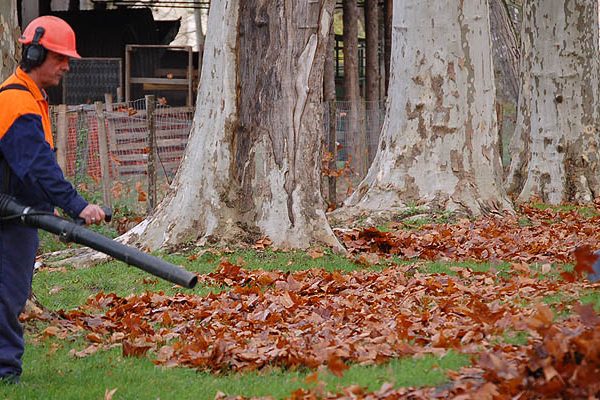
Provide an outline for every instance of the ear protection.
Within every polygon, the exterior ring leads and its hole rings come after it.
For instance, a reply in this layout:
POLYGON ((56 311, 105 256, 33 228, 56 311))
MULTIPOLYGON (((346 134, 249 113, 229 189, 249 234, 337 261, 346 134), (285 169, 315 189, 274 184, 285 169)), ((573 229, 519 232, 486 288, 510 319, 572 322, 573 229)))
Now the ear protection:
POLYGON ((32 42, 25 48, 23 56, 23 61, 25 61, 26 69, 26 73, 33 68, 40 66, 44 61, 47 55, 47 51, 39 42, 45 32, 45 28, 40 26, 36 28, 32 42))

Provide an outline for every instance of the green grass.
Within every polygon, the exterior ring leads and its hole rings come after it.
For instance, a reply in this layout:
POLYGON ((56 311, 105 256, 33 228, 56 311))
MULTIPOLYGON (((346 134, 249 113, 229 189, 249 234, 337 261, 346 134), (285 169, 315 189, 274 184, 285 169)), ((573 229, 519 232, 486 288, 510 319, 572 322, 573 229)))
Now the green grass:
POLYGON ((241 263, 246 269, 254 270, 258 269, 267 270, 297 271, 317 268, 321 268, 327 271, 342 271, 347 272, 359 269, 356 263, 344 256, 335 254, 328 250, 324 251, 324 256, 317 258, 313 258, 304 251, 292 251, 284 252, 268 250, 263 251, 247 250, 243 250, 230 255, 226 254, 222 255, 208 255, 206 254, 201 257, 201 262, 205 262, 216 267, 223 256, 227 257, 232 263, 237 264, 241 263))
POLYGON ((556 212, 568 213, 569 212, 576 211, 580 215, 585 218, 591 218, 599 215, 599 212, 593 207, 589 207, 570 204, 562 205, 552 205, 541 203, 533 203, 532 207, 542 210, 550 209, 556 212))
MULTIPOLYGON (((33 290, 40 302, 46 307, 52 310, 62 309, 67 310, 75 308, 84 303, 88 297, 102 291, 106 293, 114 293, 120 296, 136 293, 164 291, 167 295, 172 295, 179 291, 184 290, 136 268, 117 261, 111 261, 91 268, 76 269, 72 268, 63 271, 40 270, 34 275, 33 290)), ((319 268, 329 271, 351 271, 364 269, 346 257, 326 252, 325 256, 313 259, 303 251, 283 252, 246 250, 230 254, 218 254, 206 253, 192 260, 189 254, 156 255, 176 265, 181 265, 188 270, 204 274, 214 272, 224 258, 249 270, 280 270, 285 272, 319 268)), ((219 291, 223 288, 197 286, 192 290, 185 292, 204 295, 211 291, 219 291)), ((384 264, 376 268, 384 268, 384 264)))
MULTIPOLYGON (((71 248, 78 248, 82 246, 74 243, 64 243, 60 241, 56 235, 47 232, 40 229, 39 231, 39 236, 40 244, 38 253, 41 254, 49 253, 63 250, 71 248)), ((110 224, 104 224, 102 225, 95 225, 87 226, 88 229, 111 238, 116 238, 118 235, 117 231, 110 224)))
POLYGON ((464 262, 431 262, 424 265, 423 272, 434 274, 439 274, 458 275, 453 269, 454 267, 469 269, 475 272, 487 272, 493 268, 500 273, 505 274, 510 272, 510 263, 502 263, 491 265, 490 263, 472 262, 466 261, 464 262))
POLYGON ((524 217, 522 217, 518 219, 518 223, 519 227, 522 227, 533 226, 533 222, 528 218, 524 217))
MULTIPOLYGON (((126 296, 133 293, 142 293, 146 291, 163 291, 167 294, 171 295, 184 289, 176 287, 172 284, 152 276, 145 272, 120 262, 113 261, 90 268, 78 269, 69 269, 65 272, 53 272, 41 271, 34 274, 33 291, 41 303, 50 310, 69 310, 84 304, 88 297, 102 291, 106 293, 114 293, 120 296, 126 296)), ((214 289, 200 286, 192 292, 202 295, 214 289)))
POLYGON ((528 344, 529 335, 527 332, 521 331, 513 331, 511 330, 504 333, 503 338, 504 343, 511 344, 516 346, 520 346, 528 344))
POLYGON ((589 290, 582 292, 580 296, 580 300, 582 304, 591 304, 597 312, 600 312, 600 293, 596 290, 589 290))
MULTIPOLYGON (((271 396, 278 399, 288 397, 295 389, 315 387, 315 383, 307 382, 307 376, 315 372, 306 370, 284 371, 276 369, 259 373, 229 374, 216 374, 181 368, 168 369, 156 366, 145 358, 123 358, 119 349, 102 351, 85 358, 74 358, 68 354, 71 346, 82 346, 81 343, 67 343, 48 340, 39 344, 28 344, 24 358, 24 371, 21 384, 17 386, 0 386, 0 399, 103 399, 106 390, 116 389, 113 399, 178 399, 214 399, 216 393, 222 392, 228 395, 261 396, 271 396)), ((319 372, 319 380, 323 381, 328 391, 337 391, 341 388, 353 385, 365 387, 372 391, 380 388, 383 383, 390 382, 398 386, 435 386, 446 382, 445 370, 455 370, 470 363, 468 356, 450 353, 443 357, 426 356, 422 358, 394 360, 380 366, 351 366, 341 379, 327 372, 319 372)))
MULTIPOLYGON (((126 296, 133 293, 154 292, 162 291, 169 296, 181 291, 202 295, 212 292, 224 290, 223 288, 198 286, 191 290, 183 289, 161 279, 154 277, 146 272, 117 261, 111 261, 91 268, 68 268, 64 271, 40 270, 34 275, 33 290, 40 302, 51 310, 63 309, 68 310, 75 308, 84 303, 88 297, 102 291, 106 293, 114 293, 120 296, 126 296)), ((325 256, 314 259, 302 251, 283 252, 246 250, 228 254, 219 254, 205 253, 192 260, 189 254, 156 255, 174 264, 181 265, 188 270, 204 274, 214 272, 224 258, 249 270, 277 270, 289 272, 311 269, 323 269, 330 272, 336 271, 347 272, 365 269, 346 257, 327 252, 325 256)), ((452 268, 456 267, 467 268, 475 272, 486 272, 493 268, 503 275, 507 275, 511 267, 509 263, 495 264, 472 262, 429 262, 420 266, 419 270, 423 273, 456 275, 452 268)), ((406 264, 408 262, 392 258, 379 265, 370 267, 370 270, 378 270, 395 265, 406 264)))
MULTIPOLYGON (((270 396, 277 399, 289 397, 295 389, 315 387, 305 379, 315 372, 302 369, 289 371, 276 369, 240 374, 216 374, 184 368, 165 369, 154 365, 149 358, 123 358, 119 347, 81 359, 69 355, 70 349, 81 350, 87 345, 81 341, 73 342, 48 339, 40 343, 33 343, 32 336, 28 336, 22 384, 18 386, 0 386, 0 399, 102 399, 106 390, 116 389, 113 399, 213 399, 218 391, 233 396, 270 396)), ((211 291, 227 290, 227 287, 208 287, 200 285, 192 290, 183 289, 120 262, 113 261, 90 268, 79 269, 69 268, 64 271, 41 270, 35 274, 33 282, 34 292, 42 304, 50 310, 70 310, 84 304, 88 297, 102 291, 124 296, 134 293, 162 291, 169 295, 181 292, 205 295, 211 291)), ((340 388, 357 385, 372 391, 379 389, 383 383, 390 382, 397 386, 439 386, 447 381, 445 370, 456 370, 471 363, 468 356, 450 352, 444 357, 429 356, 420 358, 395 359, 379 366, 366 366, 352 365, 340 379, 325 370, 319 370, 319 379, 323 381, 328 391, 338 392, 340 388)), ((313 258, 303 251, 282 252, 250 250, 218 253, 189 250, 181 253, 157 255, 175 264, 183 265, 186 269, 204 274, 214 271, 225 256, 231 262, 249 269, 292 271, 320 268, 330 271, 352 271, 366 269, 347 258, 327 251, 323 257, 313 258)), ((430 262, 419 264, 418 271, 425 273, 455 274, 454 267, 467 268, 475 272, 484 272, 493 268, 501 274, 510 274, 510 263, 495 264, 472 262, 430 262)), ((523 332, 508 332, 498 341, 518 345, 525 344, 528 338, 523 332)), ((377 268, 406 263, 400 260, 390 259, 377 268)), ((600 297, 589 291, 586 298, 591 302, 600 302, 600 297)), ((548 298, 549 302, 561 300, 548 298)))
MULTIPOLYGON (((259 373, 232 374, 216 374, 184 368, 167 369, 155 366, 148 358, 123 358, 119 348, 99 352, 91 356, 80 359, 69 355, 70 349, 81 350, 87 345, 80 341, 74 342, 49 339, 35 344, 29 334, 24 361, 24 372, 21 386, 0 386, 0 399, 102 399, 106 390, 117 389, 113 399, 213 399, 218 391, 229 395, 289 397, 295 389, 314 387, 315 383, 308 383, 306 378, 315 372, 303 369, 288 371, 277 369, 263 371, 259 373)), ((41 270, 34 275, 33 286, 38 300, 50 310, 70 310, 84 304, 88 297, 102 291, 123 296, 134 293, 163 291, 168 294, 183 292, 204 295, 211 291, 228 289, 199 286, 192 290, 183 289, 120 262, 112 261, 91 268, 58 270, 41 270)), ((341 379, 322 369, 318 376, 326 385, 326 390, 334 392, 351 385, 358 385, 372 391, 379 389, 383 383, 390 382, 398 386, 436 386, 448 381, 444 371, 450 369, 455 370, 470 363, 468 356, 450 352, 444 357, 427 356, 420 358, 396 359, 378 366, 351 365, 341 379)), ((202 273, 213 272, 225 256, 232 262, 250 269, 293 271, 314 268, 322 268, 329 271, 349 271, 365 269, 345 257, 326 252, 324 256, 314 259, 305 252, 283 252, 246 250, 228 254, 214 254, 207 252, 196 257, 193 252, 158 256, 176 264, 184 265, 187 269, 202 273)))

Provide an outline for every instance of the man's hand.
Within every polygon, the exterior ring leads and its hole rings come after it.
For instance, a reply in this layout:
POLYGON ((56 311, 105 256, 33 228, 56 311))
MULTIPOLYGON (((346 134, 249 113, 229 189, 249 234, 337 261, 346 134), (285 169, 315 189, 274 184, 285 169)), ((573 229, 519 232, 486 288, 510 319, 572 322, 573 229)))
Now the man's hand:
POLYGON ((85 207, 79 215, 81 219, 85 220, 86 225, 95 224, 100 224, 105 219, 105 214, 101 207, 97 205, 93 204, 89 204, 89 205, 85 207))

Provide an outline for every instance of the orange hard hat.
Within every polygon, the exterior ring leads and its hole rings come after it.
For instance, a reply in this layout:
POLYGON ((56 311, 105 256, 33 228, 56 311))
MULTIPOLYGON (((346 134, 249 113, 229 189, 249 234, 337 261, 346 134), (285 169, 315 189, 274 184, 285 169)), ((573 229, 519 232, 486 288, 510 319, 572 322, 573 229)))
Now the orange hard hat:
POLYGON ((76 49, 76 40, 74 31, 63 19, 53 16, 40 16, 31 21, 25 29, 22 35, 19 39, 20 43, 27 45, 32 43, 37 28, 42 27, 45 31, 39 40, 39 45, 50 51, 74 58, 81 58, 76 49))

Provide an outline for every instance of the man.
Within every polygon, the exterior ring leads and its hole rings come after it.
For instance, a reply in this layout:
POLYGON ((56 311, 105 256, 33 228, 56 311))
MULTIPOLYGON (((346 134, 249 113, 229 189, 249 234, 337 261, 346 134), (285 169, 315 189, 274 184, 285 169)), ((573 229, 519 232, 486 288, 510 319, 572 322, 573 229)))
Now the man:
MULTIPOLYGON (((58 85, 63 75, 69 71, 69 58, 81 58, 76 50, 75 35, 70 26, 59 17, 43 16, 33 20, 26 28, 19 40, 23 45, 23 56, 19 67, 0 87, 0 191, 10 194, 23 204, 40 211, 52 212, 55 206, 61 208, 72 217, 82 218, 88 224, 101 222, 106 215, 98 205, 88 204, 65 178, 56 160, 46 93, 44 89, 58 85)), ((22 370, 22 357, 24 349, 23 331, 18 319, 30 293, 34 262, 38 246, 37 230, 8 220, 0 222, 0 381, 7 383, 18 383, 22 370)))

